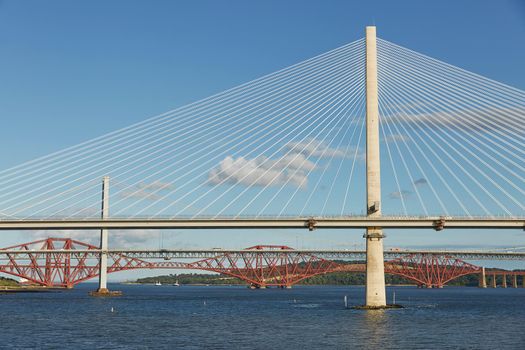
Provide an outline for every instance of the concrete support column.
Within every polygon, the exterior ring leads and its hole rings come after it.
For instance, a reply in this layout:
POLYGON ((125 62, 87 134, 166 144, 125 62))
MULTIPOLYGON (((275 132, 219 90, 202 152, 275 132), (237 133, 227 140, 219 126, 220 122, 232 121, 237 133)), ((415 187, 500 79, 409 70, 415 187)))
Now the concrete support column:
MULTIPOLYGON (((100 239, 100 248, 102 251, 100 256, 99 269, 99 284, 98 293, 108 293, 107 284, 107 264, 108 256, 107 252, 108 248, 108 229, 102 229, 100 239)), ((105 176, 103 179, 102 190, 102 203, 101 218, 105 219, 109 217, 109 177, 105 176)))
POLYGON ((486 278, 485 269, 484 267, 481 267, 481 271, 479 277, 479 288, 487 288, 486 278))
POLYGON ((525 275, 522 275, 522 287, 525 288, 525 275))
MULTIPOLYGON (((379 116, 378 101, 377 68, 376 26, 368 26, 366 29, 366 155, 367 177, 367 215, 370 217, 377 217, 381 216, 380 158, 379 141, 379 116)), ((380 228, 372 227, 368 227, 365 235, 366 241, 366 307, 386 307, 386 300, 383 249, 383 234, 380 228)))
POLYGON ((495 273, 494 272, 492 282, 492 286, 493 288, 497 288, 497 282, 496 277, 497 277, 495 273))
POLYGON ((518 288, 517 275, 515 274, 513 274, 512 285, 513 288, 518 288))
POLYGON ((502 277, 503 278, 502 283, 502 288, 507 288, 507 278, 506 274, 503 274, 502 277))

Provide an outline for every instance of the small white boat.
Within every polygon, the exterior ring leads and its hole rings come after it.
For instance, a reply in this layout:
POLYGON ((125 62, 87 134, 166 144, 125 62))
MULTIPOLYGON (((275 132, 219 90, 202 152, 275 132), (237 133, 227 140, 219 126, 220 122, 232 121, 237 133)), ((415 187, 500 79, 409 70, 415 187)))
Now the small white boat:
POLYGON ((155 286, 160 286, 163 284, 159 281, 156 281, 155 284, 155 286))
POLYGON ((173 282, 173 286, 179 287, 180 285, 178 280, 176 280, 174 284, 173 282))

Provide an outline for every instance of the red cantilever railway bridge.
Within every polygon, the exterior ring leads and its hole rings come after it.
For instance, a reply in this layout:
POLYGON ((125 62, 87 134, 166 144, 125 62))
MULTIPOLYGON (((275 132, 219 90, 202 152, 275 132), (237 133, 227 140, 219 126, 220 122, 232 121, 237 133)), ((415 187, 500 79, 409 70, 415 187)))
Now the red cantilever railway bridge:
MULTIPOLYGON (((284 246, 260 245, 241 250, 179 250, 175 251, 163 250, 149 251, 143 250, 109 251, 110 262, 108 266, 108 273, 137 269, 191 269, 215 272, 238 278, 255 287, 264 287, 268 286, 289 287, 309 277, 332 272, 348 272, 365 273, 365 265, 341 263, 323 258, 309 251, 297 250, 284 246), (193 262, 178 262, 170 261, 172 257, 187 258, 205 257, 193 262), (144 258, 163 259, 155 262, 144 260, 144 258)), ((0 272, 26 279, 32 283, 43 286, 71 288, 75 285, 98 276, 100 248, 92 245, 67 238, 50 238, 6 248, 0 250, 0 272)), ((392 258, 385 262, 385 272, 401 276, 422 286, 433 287, 443 287, 447 282, 464 275, 482 273, 482 268, 463 261, 457 256, 476 259, 498 258, 503 259, 525 259, 525 253, 453 252, 435 252, 392 251, 384 253, 386 258, 392 258)), ((320 251, 321 255, 327 255, 334 258, 341 257, 362 259, 365 252, 353 251, 320 251)), ((499 271, 486 272, 490 274, 525 275, 525 272, 499 271)))

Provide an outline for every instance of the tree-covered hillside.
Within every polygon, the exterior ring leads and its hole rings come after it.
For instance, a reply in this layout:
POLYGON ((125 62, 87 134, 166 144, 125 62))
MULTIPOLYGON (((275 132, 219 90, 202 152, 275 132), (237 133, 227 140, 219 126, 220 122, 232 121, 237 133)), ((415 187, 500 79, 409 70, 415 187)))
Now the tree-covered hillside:
MULTIPOLYGON (((141 278, 136 281, 137 283, 150 284, 157 282, 164 284, 172 284, 176 282, 183 284, 196 284, 219 285, 245 285, 246 283, 239 279, 223 275, 215 274, 198 274, 182 274, 176 275, 174 274, 151 277, 141 278)), ((365 285, 365 273, 358 273, 338 272, 310 277, 298 283, 302 285, 365 285)), ((447 285, 462 286, 478 286, 478 275, 467 275, 452 281, 447 285)), ((416 285, 414 282, 395 275, 386 274, 386 283, 393 285, 416 285)))

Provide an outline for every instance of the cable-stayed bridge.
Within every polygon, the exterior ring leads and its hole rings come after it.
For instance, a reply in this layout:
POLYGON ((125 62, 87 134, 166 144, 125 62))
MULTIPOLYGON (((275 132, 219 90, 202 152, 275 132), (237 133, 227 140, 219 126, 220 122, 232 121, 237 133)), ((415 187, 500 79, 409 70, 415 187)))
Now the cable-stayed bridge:
MULTIPOLYGON (((366 136, 365 41, 361 39, 344 46, 232 89, 117 131, 1 172, 0 215, 3 219, 27 219, 33 217, 100 218, 100 178, 111 176, 111 217, 210 217, 233 216, 310 217, 367 215, 362 204, 366 197, 365 146, 366 136)), ((524 92, 414 52, 377 38, 378 107, 381 122, 379 133, 383 198, 381 205, 383 214, 391 216, 523 216, 525 191, 523 186, 524 164, 523 135, 524 92)))
MULTIPOLYGON (((117 131, 0 172, 0 229, 102 229, 101 250, 107 252, 107 230, 147 228, 266 228, 367 228, 367 306, 385 306, 382 248, 383 228, 496 228, 523 229, 525 225, 525 146, 525 92, 434 59, 376 37, 374 27, 367 27, 366 37, 263 77, 117 131), (100 178, 104 178, 102 210, 100 204, 100 178)), ((101 271, 105 269, 102 252, 101 271)))

